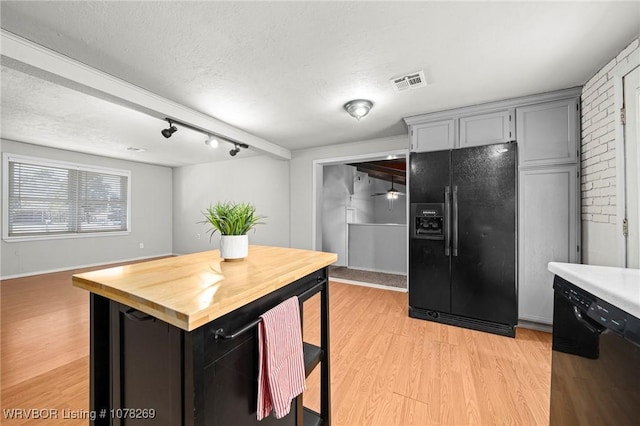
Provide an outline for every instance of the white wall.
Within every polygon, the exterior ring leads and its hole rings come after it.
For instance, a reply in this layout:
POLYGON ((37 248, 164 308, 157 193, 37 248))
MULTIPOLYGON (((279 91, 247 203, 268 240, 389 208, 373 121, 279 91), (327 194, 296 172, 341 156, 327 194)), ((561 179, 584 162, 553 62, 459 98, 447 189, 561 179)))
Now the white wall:
POLYGON ((244 158, 233 157, 227 161, 186 166, 174 169, 173 194, 173 251, 177 254, 219 249, 219 233, 215 234, 210 242, 207 232, 208 226, 200 223, 204 218, 201 212, 211 204, 218 201, 249 202, 256 206, 257 213, 265 217, 263 225, 257 225, 249 234, 249 244, 289 247, 289 163, 266 156, 244 158))
POLYGON ((346 208, 354 190, 354 178, 356 171, 354 167, 346 165, 330 165, 324 167, 323 174, 323 195, 322 204, 323 208, 322 223, 322 251, 337 253, 338 259, 334 264, 337 266, 346 266, 346 208))
POLYGON ((618 113, 614 106, 614 77, 618 69, 626 66, 629 56, 640 49, 640 39, 636 39, 584 84, 581 98, 582 112, 581 159, 582 221, 582 263, 609 266, 618 266, 617 234, 619 221, 617 217, 616 182, 617 177, 616 162, 616 118, 618 113))
POLYGON ((323 173, 322 212, 322 242, 318 244, 322 251, 331 252, 338 254, 338 259, 334 264, 338 266, 347 266, 346 254, 347 250, 347 235, 346 212, 347 207, 355 208, 356 222, 372 222, 374 214, 371 196, 372 190, 372 179, 369 179, 365 173, 357 172, 355 167, 344 164, 324 166, 323 173))
MULTIPOLYGON (((353 186, 354 190, 352 195, 344 207, 348 206, 355 209, 355 223, 366 223, 373 222, 375 216, 374 205, 371 194, 375 193, 374 187, 375 185, 375 179, 370 178, 366 173, 356 171, 353 186)), ((328 190, 328 188, 324 188, 324 194, 328 190)))
MULTIPOLYGON (((294 151, 290 162, 291 218, 291 247, 307 249, 313 249, 314 234, 316 230, 313 223, 314 211, 313 213, 314 160, 320 160, 332 158, 344 157, 407 149, 409 145, 408 136, 404 135, 399 137, 387 138, 336 145, 313 149, 294 151)), ((319 242, 320 237, 315 236, 319 242)))
POLYGON ((1 269, 0 274, 4 279, 12 277, 107 263, 172 254, 172 168, 163 167, 78 153, 11 141, 2 140, 1 152, 26 155, 46 159, 79 163, 127 170, 131 170, 131 231, 129 235, 76 238, 18 242, 1 242, 1 269), (139 243, 144 243, 144 249, 139 248, 139 243))

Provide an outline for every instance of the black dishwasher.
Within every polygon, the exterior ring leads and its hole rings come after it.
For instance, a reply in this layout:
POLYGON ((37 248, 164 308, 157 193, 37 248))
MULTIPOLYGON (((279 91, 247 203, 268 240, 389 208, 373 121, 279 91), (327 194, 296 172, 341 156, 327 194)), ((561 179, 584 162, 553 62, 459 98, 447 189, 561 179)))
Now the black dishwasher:
POLYGON ((554 282, 554 298, 550 425, 637 425, 640 418, 640 319, 608 303, 556 275, 554 282))

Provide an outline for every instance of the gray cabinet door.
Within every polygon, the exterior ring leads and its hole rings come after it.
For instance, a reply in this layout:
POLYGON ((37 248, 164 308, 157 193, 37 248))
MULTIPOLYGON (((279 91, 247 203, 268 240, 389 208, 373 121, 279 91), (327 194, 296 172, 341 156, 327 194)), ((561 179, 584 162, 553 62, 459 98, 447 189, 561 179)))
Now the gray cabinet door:
POLYGON ((456 128, 456 119, 446 120, 414 125, 411 128, 411 151, 414 152, 440 151, 454 148, 456 136, 455 132, 456 128))
POLYGON ((520 319, 551 325, 553 316, 553 274, 548 271, 547 264, 552 261, 573 263, 578 262, 579 227, 578 214, 579 201, 577 169, 577 165, 568 165, 519 171, 519 241, 518 246, 519 269, 518 302, 520 319))
POLYGON ((519 147, 519 163, 520 167, 575 163, 577 158, 578 125, 579 121, 578 98, 555 101, 521 107, 516 109, 516 116, 517 140, 519 147))
POLYGON ((502 143, 506 143, 515 139, 514 129, 513 110, 507 110, 459 118, 460 138, 459 148, 502 143))

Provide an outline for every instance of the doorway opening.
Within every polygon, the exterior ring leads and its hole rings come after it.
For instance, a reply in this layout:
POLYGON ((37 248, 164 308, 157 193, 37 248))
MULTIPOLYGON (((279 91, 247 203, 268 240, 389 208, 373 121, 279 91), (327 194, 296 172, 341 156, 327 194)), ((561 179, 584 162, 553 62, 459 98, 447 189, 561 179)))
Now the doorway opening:
POLYGON ((338 253, 338 260, 330 270, 330 277, 343 282, 377 286, 406 291, 406 276, 408 268, 408 233, 407 229, 408 201, 406 194, 408 150, 401 150, 345 157, 314 160, 313 249, 338 253))

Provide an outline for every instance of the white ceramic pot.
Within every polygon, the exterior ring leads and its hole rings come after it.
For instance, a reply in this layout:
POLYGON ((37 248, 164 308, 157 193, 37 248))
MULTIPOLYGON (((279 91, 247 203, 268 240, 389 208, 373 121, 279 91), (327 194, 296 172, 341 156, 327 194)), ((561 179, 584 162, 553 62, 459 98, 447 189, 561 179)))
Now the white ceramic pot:
POLYGON ((240 260, 248 256, 248 235, 222 235, 220 242, 220 250, 221 258, 228 260, 240 260))

